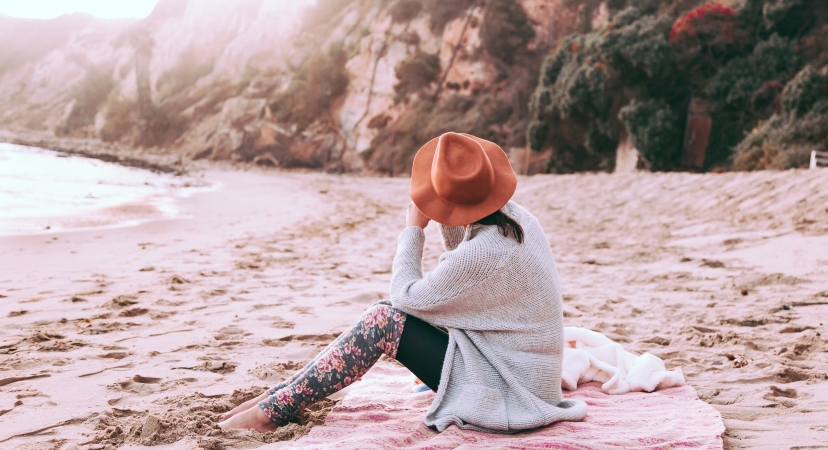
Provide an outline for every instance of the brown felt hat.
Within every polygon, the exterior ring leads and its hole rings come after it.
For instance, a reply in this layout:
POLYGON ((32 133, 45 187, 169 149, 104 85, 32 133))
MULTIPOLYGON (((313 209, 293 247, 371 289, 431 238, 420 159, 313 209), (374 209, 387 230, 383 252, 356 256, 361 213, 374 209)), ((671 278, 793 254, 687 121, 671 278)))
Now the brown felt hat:
POLYGON ((457 226, 473 223, 495 212, 504 206, 516 191, 517 179, 505 152, 495 143, 466 134, 449 132, 431 140, 422 147, 414 157, 410 190, 411 198, 419 210, 429 218, 444 225, 457 226))

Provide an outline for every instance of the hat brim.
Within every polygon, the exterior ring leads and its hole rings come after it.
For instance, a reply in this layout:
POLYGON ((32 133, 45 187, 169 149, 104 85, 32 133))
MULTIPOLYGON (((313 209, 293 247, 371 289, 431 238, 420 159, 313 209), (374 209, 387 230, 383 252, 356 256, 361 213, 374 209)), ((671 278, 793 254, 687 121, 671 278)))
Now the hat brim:
POLYGON ((516 176, 504 151, 495 143, 466 134, 463 134, 479 143, 488 157, 494 170, 495 180, 493 190, 486 199, 475 205, 459 205, 447 202, 440 197, 435 190, 431 178, 432 164, 438 143, 439 137, 432 139, 421 148, 414 157, 410 190, 411 199, 422 213, 431 219, 441 224, 449 226, 458 226, 473 223, 495 212, 504 206, 511 198, 516 190, 517 182, 516 176))

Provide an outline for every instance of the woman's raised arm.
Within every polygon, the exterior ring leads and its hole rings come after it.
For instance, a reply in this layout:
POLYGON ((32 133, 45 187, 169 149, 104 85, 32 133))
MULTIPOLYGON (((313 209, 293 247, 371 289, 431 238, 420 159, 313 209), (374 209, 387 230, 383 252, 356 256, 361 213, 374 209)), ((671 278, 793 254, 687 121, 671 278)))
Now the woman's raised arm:
POLYGON ((408 227, 399 236, 397 252, 392 266, 391 289, 391 298, 392 306, 435 325, 444 326, 443 318, 453 322, 452 317, 462 317, 470 313, 488 310, 492 306, 473 299, 473 293, 476 287, 495 274, 508 257, 509 249, 489 249, 483 253, 474 248, 444 254, 436 268, 424 275, 422 269, 422 258, 425 235, 420 227, 408 227))

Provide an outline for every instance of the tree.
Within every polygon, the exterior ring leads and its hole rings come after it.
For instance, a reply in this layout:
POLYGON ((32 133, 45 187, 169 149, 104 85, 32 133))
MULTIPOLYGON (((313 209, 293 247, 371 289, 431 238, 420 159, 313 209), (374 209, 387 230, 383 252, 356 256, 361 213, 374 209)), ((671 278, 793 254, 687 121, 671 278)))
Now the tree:
MULTIPOLYGON (((805 87, 819 84, 822 79, 810 72, 804 73, 791 89, 809 93, 795 96, 785 86, 808 60, 828 62, 828 30, 828 5, 804 0, 746 0, 738 10, 716 3, 681 10, 686 1, 658 2, 647 0, 629 0, 627 8, 614 14, 606 27, 587 33, 577 33, 564 38, 553 54, 546 57, 529 109, 533 120, 527 131, 527 138, 534 151, 552 147, 551 171, 598 170, 611 168, 618 141, 626 133, 654 171, 680 168, 680 154, 688 107, 692 98, 706 99, 712 106, 712 129, 704 167, 727 167, 734 161, 734 152, 745 155, 762 146, 762 139, 779 143, 782 135, 765 128, 770 124, 782 125, 781 107, 801 114, 785 122, 789 138, 799 142, 816 142, 800 125, 804 121, 821 130, 819 106, 825 92, 805 87)), ((736 167, 783 166, 797 163, 799 156, 785 159, 785 163, 736 163, 736 167)))

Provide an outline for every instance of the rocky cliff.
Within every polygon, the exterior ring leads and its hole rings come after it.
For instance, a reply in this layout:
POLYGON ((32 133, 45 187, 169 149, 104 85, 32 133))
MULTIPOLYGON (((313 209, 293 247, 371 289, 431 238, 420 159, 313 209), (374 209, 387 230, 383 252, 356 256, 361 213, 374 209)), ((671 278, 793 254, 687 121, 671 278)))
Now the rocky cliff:
POLYGON ((0 129, 37 130, 58 136, 96 139, 161 152, 179 153, 193 159, 226 159, 283 167, 306 167, 338 171, 376 171, 393 175, 408 172, 414 151, 429 138, 450 130, 470 132, 496 141, 516 156, 526 147, 527 106, 543 60, 561 36, 607 20, 605 3, 558 0, 325 0, 303 2, 287 0, 161 0, 147 19, 127 21, 104 21, 76 15, 41 22, 0 17, 0 129), (20 40, 21 33, 35 38, 20 40))

